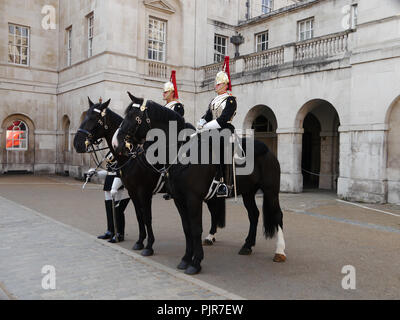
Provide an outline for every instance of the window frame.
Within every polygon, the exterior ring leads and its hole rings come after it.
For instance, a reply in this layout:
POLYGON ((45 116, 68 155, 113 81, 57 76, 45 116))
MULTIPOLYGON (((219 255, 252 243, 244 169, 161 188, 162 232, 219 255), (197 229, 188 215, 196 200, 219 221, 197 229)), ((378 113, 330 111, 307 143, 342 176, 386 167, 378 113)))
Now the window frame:
POLYGON ((27 151, 29 146, 29 128, 25 121, 18 119, 16 119, 11 121, 11 125, 6 127, 6 151, 27 151), (25 141, 25 147, 17 147, 11 146, 13 147, 7 147, 7 141, 10 140, 16 140, 14 139, 8 139, 8 133, 9 131, 13 132, 18 131, 24 131, 25 133, 25 138, 21 138, 17 140, 24 141, 25 141), (21 123, 24 124, 25 128, 25 130, 14 130, 15 126, 16 127, 14 123, 19 121, 19 126, 18 124, 19 127, 21 123), (7 129, 12 126, 13 126, 13 129, 11 130, 7 129))
POLYGON ((12 23, 8 23, 8 64, 19 66, 29 67, 30 65, 30 36, 31 34, 30 27, 12 23), (15 52, 16 49, 12 50, 13 52, 13 62, 10 61, 10 53, 9 48, 10 46, 14 48, 20 47, 21 48, 20 53, 18 56, 20 57, 20 63, 15 62, 16 60, 16 56, 15 52), (21 27, 21 33, 20 38, 21 44, 17 45, 17 38, 16 29, 21 27), (22 48, 26 48, 26 64, 22 64, 22 48), (11 37, 10 28, 12 26, 14 31, 13 36, 13 42, 14 43, 10 44, 10 35, 11 37), (22 38, 26 38, 26 45, 22 45, 22 38), (25 29, 27 35, 25 36, 27 37, 21 35, 23 34, 22 30, 25 29))
POLYGON ((147 59, 153 61, 161 63, 166 63, 167 59, 167 48, 168 26, 168 21, 154 16, 148 16, 147 33, 147 49, 146 51, 147 55, 147 59), (155 38, 152 34, 156 34, 155 38))
POLYGON ((255 34, 255 52, 260 52, 265 51, 269 49, 269 30, 268 30, 255 34), (263 36, 261 35, 266 35, 266 41, 262 42, 259 43, 258 38, 259 36, 263 36), (262 49, 262 44, 265 44, 266 42, 266 48, 264 49, 258 50, 258 47, 260 44, 262 49))
POLYGON ((314 38, 314 24, 315 22, 314 17, 309 17, 311 18, 304 19, 297 22, 298 37, 298 41, 305 41, 314 38), (312 22, 310 24, 311 28, 309 29, 307 29, 307 24, 308 22, 312 22), (303 32, 301 29, 304 24, 305 27, 303 32), (307 37, 307 32, 310 32, 310 37, 307 37), (301 38, 302 34, 306 34, 305 35, 304 39, 301 38))
POLYGON ((273 11, 273 7, 274 3, 273 0, 262 0, 261 5, 261 10, 262 14, 266 14, 271 12, 273 11))
POLYGON ((225 56, 229 55, 228 54, 228 38, 229 37, 218 34, 214 34, 214 63, 218 63, 224 61, 225 56), (224 53, 217 51, 217 47, 224 48, 224 53), (221 39, 221 43, 220 44, 216 41, 218 38, 221 39), (225 44, 226 45, 222 45, 222 40, 224 40, 225 44))
POLYGON ((68 67, 72 65, 72 26, 71 26, 66 29, 67 41, 67 65, 68 67))
POLYGON ((353 3, 350 8, 350 20, 351 18, 350 24, 350 28, 351 30, 355 30, 357 28, 358 20, 358 3, 353 3))
POLYGON ((87 54, 88 58, 91 58, 93 55, 93 48, 94 30, 94 12, 92 12, 87 15, 87 31, 88 29, 87 36, 87 41, 88 39, 87 46, 87 54))

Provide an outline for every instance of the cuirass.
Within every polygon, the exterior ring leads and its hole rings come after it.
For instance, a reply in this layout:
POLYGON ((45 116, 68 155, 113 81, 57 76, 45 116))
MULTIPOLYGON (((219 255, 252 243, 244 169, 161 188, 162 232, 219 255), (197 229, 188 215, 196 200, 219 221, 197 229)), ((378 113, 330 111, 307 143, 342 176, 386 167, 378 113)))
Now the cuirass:
POLYGON ((214 120, 220 117, 226 105, 227 98, 231 95, 227 94, 224 94, 218 96, 211 102, 210 107, 213 116, 213 120, 214 120))

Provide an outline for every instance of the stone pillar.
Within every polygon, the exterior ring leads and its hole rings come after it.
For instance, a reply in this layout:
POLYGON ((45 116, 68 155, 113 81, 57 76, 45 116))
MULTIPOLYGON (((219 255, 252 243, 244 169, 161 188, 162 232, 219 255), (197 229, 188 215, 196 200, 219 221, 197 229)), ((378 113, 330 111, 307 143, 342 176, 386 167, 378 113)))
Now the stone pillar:
POLYGON ((278 159, 280 163, 281 171, 281 192, 289 192, 300 193, 303 189, 303 178, 301 170, 302 142, 302 136, 305 129, 295 128, 288 129, 277 129, 278 143, 278 159))
POLYGON ((387 199, 387 190, 386 165, 387 156, 385 150, 387 135, 386 136, 387 126, 386 124, 358 127, 339 127, 340 137, 340 165, 339 169, 340 175, 338 181, 338 196, 346 200, 370 203, 386 203, 387 199))

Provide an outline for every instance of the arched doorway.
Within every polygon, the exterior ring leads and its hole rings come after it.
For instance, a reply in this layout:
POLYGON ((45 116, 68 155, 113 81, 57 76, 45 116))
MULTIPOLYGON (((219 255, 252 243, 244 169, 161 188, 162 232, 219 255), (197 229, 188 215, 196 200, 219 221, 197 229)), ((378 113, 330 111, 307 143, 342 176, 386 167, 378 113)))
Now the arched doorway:
POLYGON ((391 203, 400 204, 400 144, 399 140, 400 134, 400 96, 392 105, 392 106, 389 110, 387 120, 389 127, 387 142, 387 168, 388 190, 388 202, 391 203))
POLYGON ((319 188, 319 175, 320 171, 321 151, 321 144, 320 140, 321 126, 319 120, 312 113, 308 113, 304 120, 303 127, 304 127, 304 131, 302 139, 302 163, 301 165, 303 177, 303 188, 319 188))
POLYGON ((62 126, 63 138, 61 142, 61 151, 62 159, 60 159, 63 164, 63 168, 64 166, 63 172, 65 175, 69 175, 69 166, 71 163, 71 140, 70 125, 71 123, 69 117, 65 114, 62 119, 62 126))
POLYGON ((303 178, 303 188, 306 189, 310 188, 317 189, 336 190, 339 171, 339 139, 338 128, 340 124, 338 113, 331 103, 325 100, 315 99, 306 103, 300 110, 296 119, 298 126, 304 130, 302 141, 302 148, 301 167, 303 178))
POLYGON ((2 170, 4 173, 11 172, 34 172, 35 156, 35 137, 34 133, 35 129, 32 120, 26 116, 21 114, 14 114, 5 119, 2 124, 2 134, 1 138, 4 143, 2 143, 2 160, 3 166, 2 170))
POLYGON ((275 115, 272 110, 268 107, 264 105, 259 105, 252 108, 247 114, 244 121, 243 128, 246 129, 254 129, 255 139, 259 140, 265 143, 272 152, 277 156, 277 136, 276 132, 277 126, 277 121, 275 115))

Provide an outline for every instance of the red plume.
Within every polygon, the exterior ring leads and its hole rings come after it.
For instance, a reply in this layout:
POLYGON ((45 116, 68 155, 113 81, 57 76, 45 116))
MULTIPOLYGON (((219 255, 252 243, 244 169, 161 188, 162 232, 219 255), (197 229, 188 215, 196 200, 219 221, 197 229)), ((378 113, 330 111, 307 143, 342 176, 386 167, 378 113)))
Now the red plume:
POLYGON ((229 65, 229 56, 225 56, 224 64, 223 68, 223 72, 224 71, 227 73, 229 81, 228 88, 229 92, 230 91, 232 90, 231 79, 229 65))
POLYGON ((177 86, 176 81, 176 71, 174 70, 172 70, 170 80, 173 83, 174 87, 174 99, 179 99, 177 86))

